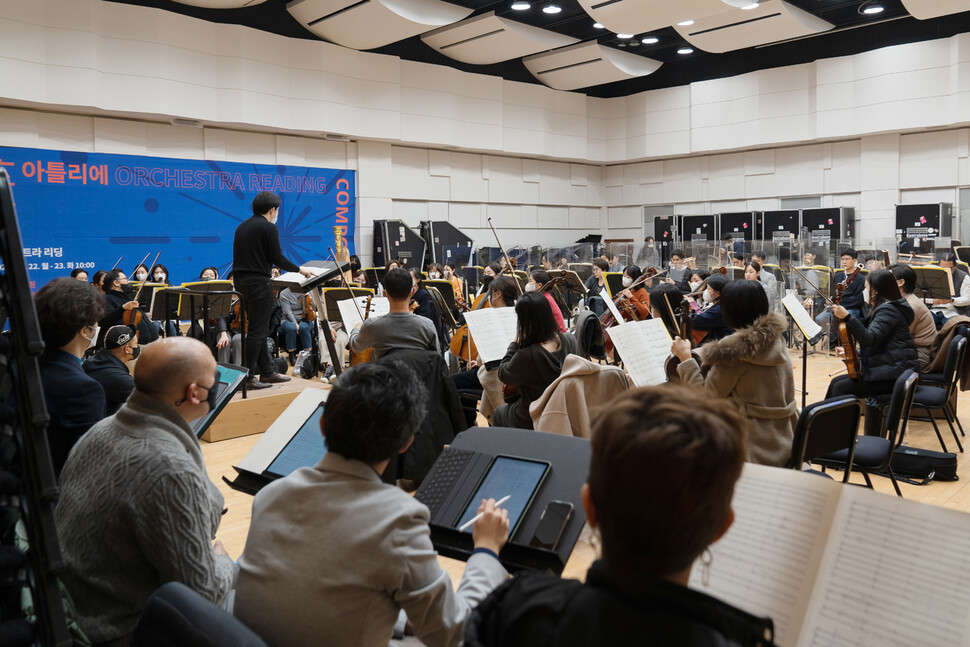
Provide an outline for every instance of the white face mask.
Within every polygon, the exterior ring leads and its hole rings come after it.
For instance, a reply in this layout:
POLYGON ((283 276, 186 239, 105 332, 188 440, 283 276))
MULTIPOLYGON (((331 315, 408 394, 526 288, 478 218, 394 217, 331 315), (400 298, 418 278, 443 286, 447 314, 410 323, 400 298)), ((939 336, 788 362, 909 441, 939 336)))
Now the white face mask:
POLYGON ((140 272, 136 274, 136 279, 139 281, 144 281, 147 277, 147 273, 143 272, 140 272))
POLYGON ((440 274, 436 272, 432 272, 428 275, 432 279, 436 279, 440 278, 440 274))
POLYGON ((695 282, 693 281, 689 283, 690 288, 692 292, 697 290, 702 282, 695 282))
POLYGON ((703 301, 706 303, 712 303, 713 301, 713 297, 710 291, 706 289, 703 293, 703 301))
POLYGON ((449 278, 451 275, 452 274, 450 270, 446 269, 445 271, 444 269, 444 276, 445 278, 449 278))
POLYGON ((275 225, 277 223, 278 217, 278 209, 277 209, 272 218, 270 222, 275 225))
POLYGON ((865 303, 869 304, 870 302, 870 292, 869 288, 864 288, 863 293, 863 299, 865 303))
POLYGON ((633 284, 633 279, 627 276, 623 276, 625 277, 622 277, 622 284, 624 288, 629 287, 633 284))
POLYGON ((82 332, 88 328, 83 328, 81 332, 80 331, 81 336, 89 342, 89 344, 93 342, 97 334, 97 330, 92 327, 92 330, 94 330, 94 332, 90 338, 82 332))
POLYGON ((532 292, 536 291, 537 287, 535 283, 527 283, 525 287, 525 291, 528 292, 532 292))
POLYGON ((166 275, 162 273, 155 275, 155 280, 159 282, 164 282, 166 278, 166 275))

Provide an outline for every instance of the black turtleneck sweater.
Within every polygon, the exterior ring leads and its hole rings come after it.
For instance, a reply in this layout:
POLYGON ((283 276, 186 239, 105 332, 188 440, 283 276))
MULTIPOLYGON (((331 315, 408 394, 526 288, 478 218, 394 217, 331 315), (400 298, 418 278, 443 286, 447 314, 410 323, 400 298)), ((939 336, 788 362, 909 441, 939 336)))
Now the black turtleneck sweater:
POLYGON ((238 226, 235 233, 233 251, 233 273, 236 277, 247 274, 269 277, 274 265, 287 272, 299 272, 299 267, 286 258, 281 250, 278 228, 261 215, 254 215, 238 226))

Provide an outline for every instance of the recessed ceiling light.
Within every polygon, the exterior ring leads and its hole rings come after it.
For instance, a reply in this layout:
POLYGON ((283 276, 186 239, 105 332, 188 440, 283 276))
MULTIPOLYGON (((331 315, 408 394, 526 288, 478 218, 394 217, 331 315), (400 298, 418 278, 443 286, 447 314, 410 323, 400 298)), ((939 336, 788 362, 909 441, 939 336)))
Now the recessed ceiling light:
POLYGON ((678 26, 690 26, 694 24, 694 20, 686 20, 677 23, 678 26))
POLYGON ((595 22, 593 25, 594 28, 599 29, 604 29, 604 25, 598 22, 595 22))
POLYGON ((884 7, 881 2, 874 1, 870 1, 863 4, 859 7, 859 13, 867 15, 874 15, 880 13, 884 11, 884 7))
POLYGON ((745 5, 740 8, 743 10, 751 10, 756 9, 760 6, 758 2, 752 2, 752 3, 745 5))
POLYGON ((683 47, 679 49, 678 48, 677 53, 683 55, 690 54, 694 52, 694 49, 689 47, 683 47))
POLYGON ((631 39, 633 38, 633 34, 629 34, 620 33, 616 34, 617 38, 622 39, 631 39))
POLYGON ((659 42, 659 39, 656 37, 646 37, 642 39, 641 38, 641 43, 646 44, 654 44, 659 42))
POLYGON ((518 11, 522 11, 527 10, 531 8, 531 4, 528 2, 520 1, 516 1, 511 5, 511 9, 518 11))
POLYGON ((543 7, 542 12, 549 14, 556 14, 562 11, 561 6, 554 4, 550 4, 543 7))

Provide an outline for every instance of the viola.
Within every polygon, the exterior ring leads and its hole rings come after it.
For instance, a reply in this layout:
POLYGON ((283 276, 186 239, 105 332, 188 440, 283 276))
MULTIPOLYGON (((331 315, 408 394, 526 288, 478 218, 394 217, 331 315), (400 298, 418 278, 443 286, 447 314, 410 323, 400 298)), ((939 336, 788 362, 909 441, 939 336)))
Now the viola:
MULTIPOLYGON (((674 316, 670 304, 665 295, 664 295, 668 310, 674 318, 678 328, 677 332, 681 339, 690 341, 692 349, 696 347, 696 343, 694 341, 692 323, 693 313, 687 301, 683 301, 679 310, 679 316, 674 316)), ((671 383, 679 381, 679 376, 677 368, 682 361, 671 352, 666 360, 664 369, 668 380, 671 383)), ((692 350, 692 358, 700 365, 701 361, 700 356, 692 350)))

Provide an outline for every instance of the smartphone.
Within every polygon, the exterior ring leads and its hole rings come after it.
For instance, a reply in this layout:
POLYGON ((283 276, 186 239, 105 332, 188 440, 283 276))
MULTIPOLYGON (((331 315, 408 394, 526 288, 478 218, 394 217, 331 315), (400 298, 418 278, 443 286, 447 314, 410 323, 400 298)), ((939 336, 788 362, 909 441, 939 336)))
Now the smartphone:
POLYGON ((547 505, 542 514, 535 532, 530 542, 531 546, 552 550, 556 550, 564 530, 573 512, 574 507, 572 503, 563 501, 554 500, 547 505))

